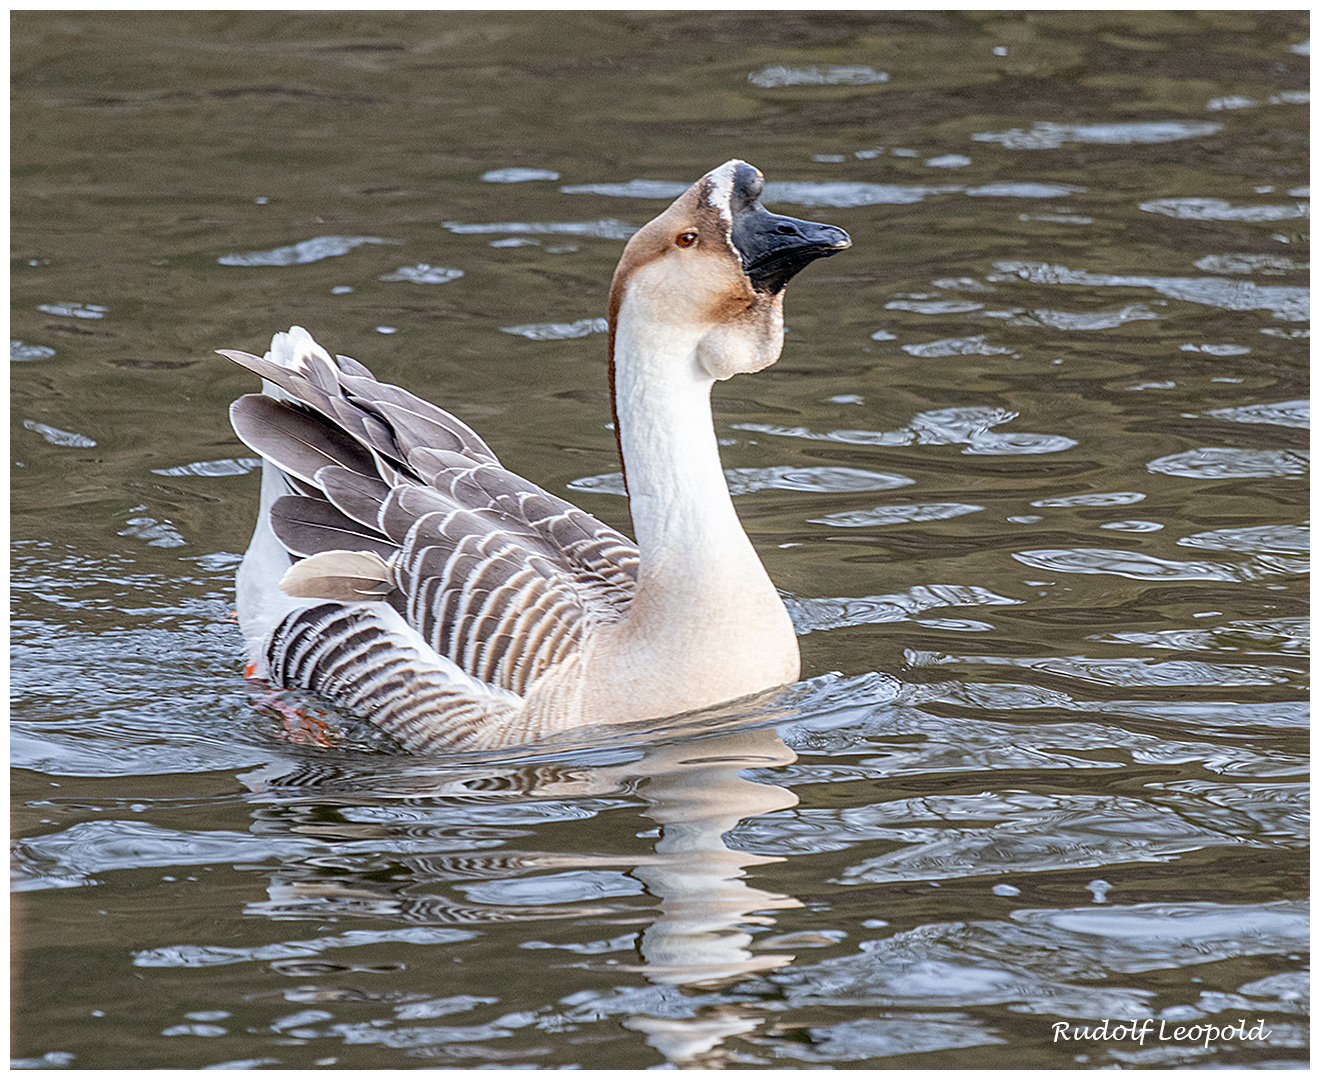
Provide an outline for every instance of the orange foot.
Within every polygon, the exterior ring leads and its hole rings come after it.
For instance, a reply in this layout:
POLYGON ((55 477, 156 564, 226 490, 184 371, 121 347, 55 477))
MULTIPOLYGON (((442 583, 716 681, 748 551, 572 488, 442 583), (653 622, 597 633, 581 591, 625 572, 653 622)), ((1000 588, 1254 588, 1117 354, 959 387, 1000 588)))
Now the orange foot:
POLYGON ((258 689, 255 700, 258 707, 272 710, 281 716, 285 735, 291 742, 328 747, 336 745, 331 730, 325 719, 325 710, 293 705, 284 698, 282 691, 255 677, 256 662, 248 662, 244 669, 245 678, 254 683, 258 689))

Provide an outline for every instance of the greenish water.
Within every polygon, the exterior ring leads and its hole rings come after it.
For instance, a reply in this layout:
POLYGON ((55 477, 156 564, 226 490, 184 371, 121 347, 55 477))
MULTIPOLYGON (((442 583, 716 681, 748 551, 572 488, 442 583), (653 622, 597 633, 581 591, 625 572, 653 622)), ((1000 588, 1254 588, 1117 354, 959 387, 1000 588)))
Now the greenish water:
POLYGON ((12 15, 11 453, 13 958, 12 1057, 22 1067, 1110 1067, 1299 1066, 1308 1062, 1308 20, 1305 12, 827 12, 19 13, 12 15), (226 410, 253 382, 213 349, 253 350, 293 323, 470 421, 511 467, 623 527, 599 320, 622 241, 698 175, 736 155, 765 170, 768 206, 847 228, 854 249, 806 271, 789 289, 785 356, 774 368, 718 387, 715 418, 740 513, 803 633, 804 684, 756 707, 505 755, 428 761, 393 753, 365 725, 328 714, 319 725, 243 680, 231 578, 251 528, 259 484, 226 410), (1104 1020, 1153 1022, 1146 1038, 1097 1036, 1104 1020))

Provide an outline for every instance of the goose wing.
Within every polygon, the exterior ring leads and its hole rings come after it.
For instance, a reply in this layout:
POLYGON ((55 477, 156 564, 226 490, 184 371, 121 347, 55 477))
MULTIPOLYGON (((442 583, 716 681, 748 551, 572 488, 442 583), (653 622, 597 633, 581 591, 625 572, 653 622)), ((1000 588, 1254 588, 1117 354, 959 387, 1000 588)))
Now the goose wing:
POLYGON ((289 367, 245 353, 227 351, 222 354, 268 380, 267 394, 244 396, 230 411, 239 437, 289 477, 292 491, 269 506, 269 526, 297 562, 280 586, 294 595, 349 601, 385 601, 440 655, 480 682, 520 695, 542 674, 572 655, 591 626, 618 621, 626 613, 636 585, 637 549, 626 537, 583 511, 504 468, 478 435, 452 415, 397 387, 377 381, 365 367, 347 357, 329 358, 304 349, 289 367))

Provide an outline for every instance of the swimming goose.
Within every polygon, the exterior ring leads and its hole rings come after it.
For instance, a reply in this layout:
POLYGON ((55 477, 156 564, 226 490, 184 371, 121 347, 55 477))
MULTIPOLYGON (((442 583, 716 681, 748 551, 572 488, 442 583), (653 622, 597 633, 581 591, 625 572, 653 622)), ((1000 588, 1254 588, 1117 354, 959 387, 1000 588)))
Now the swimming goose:
POLYGON ((301 326, 276 335, 265 358, 228 350, 221 353, 263 378, 263 393, 243 396, 230 409, 235 431, 264 460, 258 524, 237 576, 238 614, 253 677, 314 692, 372 720, 412 752, 487 749, 518 745, 570 727, 668 717, 794 682, 801 668, 791 619, 734 512, 719 457, 709 397, 714 382, 774 364, 783 348, 783 287, 807 263, 851 246, 845 231, 771 213, 759 203, 764 177, 754 166, 734 159, 708 173, 629 240, 613 278, 609 302, 609 367, 615 422, 636 542, 503 467, 481 438, 459 419, 399 388, 380 382, 357 360, 328 354, 301 326))

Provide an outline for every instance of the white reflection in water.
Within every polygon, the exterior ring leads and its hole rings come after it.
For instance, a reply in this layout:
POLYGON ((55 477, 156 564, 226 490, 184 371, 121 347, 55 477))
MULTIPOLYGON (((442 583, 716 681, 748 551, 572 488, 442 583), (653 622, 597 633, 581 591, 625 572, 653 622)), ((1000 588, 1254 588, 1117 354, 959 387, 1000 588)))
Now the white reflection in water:
POLYGON ((550 170, 538 168, 516 167, 507 167, 487 171, 481 175, 480 179, 486 182, 499 183, 519 183, 538 180, 551 181, 560 179, 560 174, 550 170))
POLYGON ((26 343, 20 340, 10 340, 10 362, 27 362, 48 359, 56 355, 56 350, 52 347, 26 343))
POLYGON ((1206 415, 1242 423, 1263 423, 1298 428, 1309 428, 1309 398, 1275 403, 1262 403, 1209 410, 1206 415))
POLYGON ((1305 475, 1309 470, 1309 451, 1295 450, 1260 450, 1225 447, 1205 447, 1168 455, 1151 461, 1146 465, 1150 472, 1195 479, 1255 478, 1305 475))
POLYGON ((984 510, 983 506, 973 504, 951 503, 930 503, 876 507, 869 510, 845 511, 826 515, 819 518, 808 518, 809 522, 847 528, 866 527, 944 520, 984 510))
POLYGON ((926 358, 971 355, 1005 355, 1013 353, 1012 349, 988 343, 985 335, 975 335, 965 337, 945 339, 901 346, 902 350, 914 356, 926 358))
MULTIPOLYGON (((1010 455, 1060 452, 1076 445, 1076 441, 1065 436, 1029 433, 1000 433, 991 429, 1016 419, 1017 413, 1008 409, 977 406, 959 406, 917 413, 906 427, 890 431, 872 431, 856 429, 838 429, 819 433, 804 427, 754 423, 732 423, 731 428, 794 438, 862 445, 898 446, 913 445, 965 445, 964 453, 983 455, 1010 455)), ((943 346, 947 343, 930 343, 943 346)))
POLYGON ((391 273, 379 276, 379 280, 386 282, 404 281, 419 284, 443 284, 464 277, 464 272, 460 269, 436 266, 426 263, 421 263, 402 267, 391 273))
POLYGON ((885 304, 885 309, 896 310, 905 310, 928 315, 940 315, 966 313, 982 309, 985 305, 972 301, 944 300, 915 300, 909 299, 891 301, 885 304))
POLYGON ((24 428, 35 432, 52 445, 79 448, 91 448, 97 445, 96 441, 79 433, 68 431, 33 420, 26 420, 22 423, 24 428))
POLYGON ((564 235, 583 236, 613 240, 628 240, 638 227, 613 219, 602 219, 589 222, 505 222, 471 223, 455 221, 444 221, 442 226, 458 235, 499 233, 514 235, 564 235))
POLYGON ((1152 200, 1139 204, 1139 208, 1145 211, 1187 220, 1262 222, 1309 217, 1309 205, 1300 203, 1285 205, 1265 205, 1255 204, 1235 206, 1220 198, 1183 197, 1152 200))
POLYGON ((1296 572, 1296 568, 1275 558, 1258 558, 1238 563, 1166 559, 1140 552, 1117 549, 1080 547, 1063 549, 1038 549, 1011 553, 1015 560, 1031 567, 1057 573, 1088 574, 1111 574, 1135 580, 1156 581, 1256 581, 1263 575, 1296 572))
MULTIPOLYGON (((920 203, 930 196, 960 194, 975 198, 1049 199, 1084 193, 1088 190, 1080 185, 1033 182, 1003 182, 969 187, 953 184, 894 184, 857 181, 810 181, 772 180, 765 184, 763 199, 766 203, 787 203, 807 207, 854 208, 877 205, 908 205, 920 203)), ((672 200, 685 191, 688 185, 680 182, 636 178, 626 181, 610 181, 565 185, 560 189, 562 193, 656 200, 672 200)))
MULTIPOLYGON (((841 493, 886 490, 913 484, 913 479, 897 474, 883 473, 846 466, 774 466, 759 468, 753 467, 731 468, 723 470, 731 494, 736 496, 763 490, 779 490, 822 493, 841 493)), ((626 494, 622 473, 607 473, 577 479, 566 485, 570 490, 597 492, 622 496, 626 494)))
POLYGON ((1071 142, 1120 145, 1165 143, 1213 134, 1223 129, 1223 124, 1215 122, 1170 120, 1079 124, 1064 124, 1038 121, 1030 130, 1016 129, 973 133, 972 140, 999 143, 1009 149, 1057 149, 1071 142))
POLYGON ((260 465, 262 458, 243 457, 194 462, 184 465, 161 469, 152 469, 153 474, 167 476, 189 476, 214 477, 244 475, 260 465))
MULTIPOLYGON (((146 541, 149 546, 169 548, 183 546, 187 543, 174 525, 167 520, 160 520, 146 515, 128 518, 126 528, 117 533, 121 536, 131 536, 146 541)), ((146 510, 146 506, 134 507, 134 512, 146 510)))
POLYGON ((1164 525, 1160 523, 1141 519, 1125 519, 1121 520, 1101 523, 1099 527, 1108 530, 1144 533, 1163 530, 1164 525))
POLYGON ((39 304, 36 309, 49 314, 84 319, 103 319, 108 309, 104 305, 94 304, 85 304, 81 302, 62 301, 55 303, 39 304))
POLYGON ((1036 324, 1058 329, 1074 331, 1093 331, 1114 328, 1133 321, 1158 319, 1164 317, 1142 304, 1130 304, 1118 310, 1081 313, 1040 309, 1033 309, 1024 315, 1012 317, 1008 321, 1009 325, 1029 325, 1036 324))
MULTIPOLYGON (((612 970, 636 970, 656 985, 711 986, 790 963, 794 955, 755 948, 752 928, 773 926, 773 911, 802 906, 795 898, 757 888, 746 879, 748 868, 782 859, 732 848, 725 839, 743 820, 795 807, 798 796, 783 786, 744 777, 745 769, 765 778, 797 758, 772 727, 643 747, 635 760, 609 765, 444 768, 434 777, 418 771, 414 783, 392 781, 391 794, 443 808, 450 798, 465 808, 475 799, 492 802, 469 814, 488 826, 500 820, 500 803, 516 815, 536 808, 578 806, 625 792, 643 801, 642 813, 661 827, 650 853, 476 851, 461 858, 462 873, 487 879, 458 887, 473 906, 467 909, 443 902, 425 902, 416 910, 426 918, 480 923, 489 919, 589 918, 618 912, 597 902, 645 891, 654 906, 627 909, 646 923, 640 934, 569 951, 582 955, 627 950, 636 942, 640 964, 609 963, 612 970)), ((248 907, 281 918, 303 909, 407 916, 408 910, 394 890, 379 889, 358 876, 351 885, 276 874, 269 905, 248 907)), ((709 1017, 657 1019, 641 1012, 625 1020, 675 1063, 687 1061, 729 1036, 759 1027, 764 1018, 752 1012, 712 1026, 709 1017)), ((340 934, 334 938, 261 947, 250 955, 180 946, 138 954, 138 964, 199 964, 269 958, 271 948, 304 955, 353 943, 340 934)), ((393 857, 441 878, 448 830, 437 830, 440 861, 427 857, 426 831, 397 828, 396 842, 388 832, 365 841, 341 840, 335 844, 336 862, 366 844, 378 854, 399 845, 393 857)), ((334 779, 301 795, 286 766, 272 764, 245 777, 253 789, 279 801, 322 800, 334 789, 334 779)), ((447 1038, 451 1031, 427 1027, 371 1032, 371 1040, 409 1046, 447 1038)), ((308 838, 282 832, 263 839, 287 862, 286 843, 306 845, 308 838)), ((355 802, 363 798, 362 784, 354 782, 355 802)), ((394 929, 392 940, 410 940, 394 929)))
POLYGON ((1215 550, 1256 552, 1309 553, 1309 526, 1265 525, 1217 529, 1191 535, 1179 539, 1179 545, 1215 550))
POLYGON ((1298 617, 1280 617, 1267 620, 1235 620, 1219 626, 1181 628, 1161 631, 1120 631, 1092 636, 1091 640, 1130 643, 1177 650, 1207 650, 1231 652, 1266 652, 1307 656, 1309 648, 1309 620, 1298 617))
POLYGON ((1309 269, 1309 263, 1299 261, 1291 256, 1284 255, 1253 253, 1224 253, 1207 255, 1197 259, 1194 264, 1198 269, 1217 274, 1249 273, 1280 274, 1309 269))
POLYGON ((267 250, 224 255, 217 260, 221 265, 234 266, 288 266, 312 263, 328 258, 342 256, 363 245, 395 244, 401 241, 372 236, 349 236, 328 235, 317 237, 290 245, 267 250))
POLYGON ((1091 493, 1054 497, 1031 501, 1031 506, 1041 508, 1047 507, 1102 506, 1131 505, 1142 501, 1147 497, 1143 492, 1122 492, 1091 493))
POLYGON ((1277 667, 1220 664, 1187 660, 1154 661, 1144 657, 1096 658, 1081 656, 1017 657, 990 655, 957 655, 907 649, 905 656, 909 663, 915 665, 1002 665, 1062 675, 1084 682, 1114 686, 1264 686, 1290 683, 1299 672, 1277 667))
POLYGON ((803 635, 819 630, 902 621, 934 608, 1016 605, 1024 601, 1001 595, 983 587, 951 584, 915 585, 906 592, 862 597, 784 597, 797 633, 803 635))
POLYGON ((799 85, 863 85, 889 82, 889 74, 866 65, 825 65, 805 67, 792 67, 776 64, 749 74, 748 81, 757 86, 765 88, 799 85))
POLYGON ((1166 297, 1233 311, 1267 310, 1277 317, 1289 321, 1309 321, 1309 289, 1298 286, 1264 286, 1251 282, 1217 278, 1193 278, 1144 275, 1100 274, 1053 264, 1023 261, 1003 260, 995 263, 995 272, 987 278, 993 282, 1010 282, 1016 279, 1035 284, 1149 288, 1166 297))
POLYGON ((605 318, 596 317, 580 319, 570 323, 558 322, 548 322, 500 327, 502 332, 538 341, 575 339, 585 337, 593 333, 605 333, 608 329, 608 324, 605 318))

